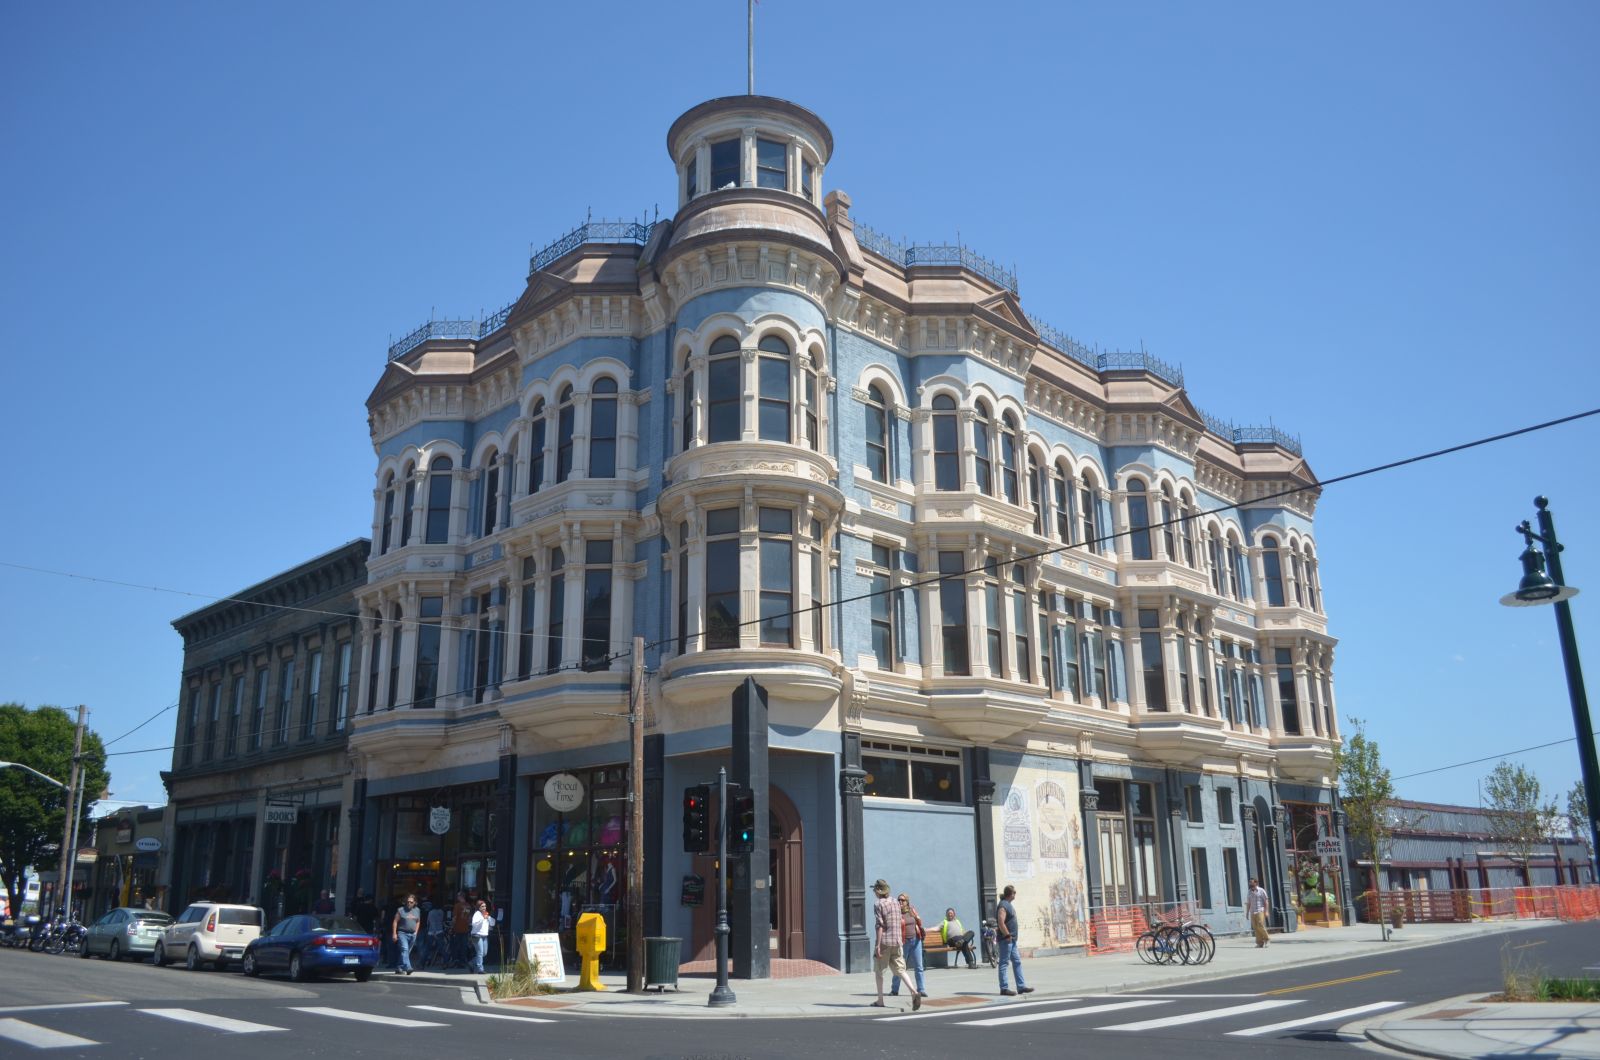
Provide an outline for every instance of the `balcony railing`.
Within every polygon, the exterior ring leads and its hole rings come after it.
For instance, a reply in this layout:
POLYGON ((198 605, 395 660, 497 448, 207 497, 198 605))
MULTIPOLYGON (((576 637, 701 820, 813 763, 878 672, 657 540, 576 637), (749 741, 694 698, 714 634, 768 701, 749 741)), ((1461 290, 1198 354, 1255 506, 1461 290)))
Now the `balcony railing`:
POLYGON ((906 268, 933 265, 951 265, 963 267, 1017 294, 1018 286, 1016 273, 974 252, 963 244, 901 244, 865 225, 857 223, 855 227, 857 242, 862 246, 906 268))
POLYGON ((460 320, 431 320, 389 346, 387 360, 392 362, 425 342, 435 339, 460 339, 477 340, 487 336, 500 329, 504 325, 515 302, 514 301, 482 319, 460 320))
POLYGON ((591 243, 632 243, 643 246, 648 240, 654 226, 649 222, 589 220, 563 235, 533 255, 530 262, 530 271, 539 271, 566 254, 583 245, 591 243))
POLYGON ((1202 412, 1202 417, 1207 428, 1224 439, 1236 444, 1249 443, 1266 443, 1278 445, 1297 456, 1303 455, 1300 439, 1273 426, 1239 426, 1211 414, 1202 412))

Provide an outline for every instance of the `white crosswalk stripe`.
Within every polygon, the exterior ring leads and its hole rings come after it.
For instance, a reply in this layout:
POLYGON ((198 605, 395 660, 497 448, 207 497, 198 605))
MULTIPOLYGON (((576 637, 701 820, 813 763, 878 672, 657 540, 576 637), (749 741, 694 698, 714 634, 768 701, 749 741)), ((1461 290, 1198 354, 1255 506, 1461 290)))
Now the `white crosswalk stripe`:
POLYGON ((310 1013, 340 1019, 381 1024, 388 1026, 417 1028, 430 1027, 445 1027, 450 1025, 443 1023, 408 1019, 394 1016, 323 1007, 293 1007, 292 1011, 310 1013))
POLYGON ((1095 1028, 1099 1030, 1134 1031, 1152 1030, 1200 1022, 1298 1004, 1298 1000, 1269 1000, 1217 1009, 1203 1010, 1180 1015, 1095 1028))
POLYGON ((247 1034, 282 1031, 286 1028, 223 1017, 203 1012, 181 1008, 141 1008, 134 1011, 179 1022, 190 1023, 213 1030, 234 1034, 247 1034))
POLYGON ((101 1044, 96 1041, 42 1027, 14 1018, 0 1018, 0 1038, 38 1049, 80 1048, 101 1044))
POLYGON ((83 1002, 14 1006, 0 1008, 0 1014, 18 1012, 36 1012, 67 1009, 75 1009, 125 1006, 129 1003, 123 1001, 99 1001, 95 1002, 83 1002))
POLYGON ((419 1004, 413 1004, 407 1007, 412 1009, 479 1018, 487 1018, 528 1023, 553 1023, 558 1021, 552 1019, 533 1016, 521 1016, 505 1013, 483 1012, 419 1004))
POLYGON ((1262 1026, 1229 1032, 1231 1036, 1239 1036, 1246 1037, 1263 1035, 1316 1023, 1347 1020, 1356 1016, 1390 1009, 1405 1004, 1400 1001, 1374 1003, 1262 1026))
POLYGON ((1149 1006, 1167 1004, 1165 1000, 1132 1000, 1083 1007, 1074 1009, 1064 1009, 961 1021, 955 1025, 966 1027, 983 1027, 1000 1026, 1089 1015, 1149 1006))

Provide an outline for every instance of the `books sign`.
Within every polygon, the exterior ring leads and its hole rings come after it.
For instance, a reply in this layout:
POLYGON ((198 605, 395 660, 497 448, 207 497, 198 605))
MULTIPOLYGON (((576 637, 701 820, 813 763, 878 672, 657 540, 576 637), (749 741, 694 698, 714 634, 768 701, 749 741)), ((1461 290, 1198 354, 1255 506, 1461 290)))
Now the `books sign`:
POLYGON ((264 822, 269 825, 292 825, 297 823, 298 815, 298 807, 294 805, 283 805, 267 804, 264 810, 264 822))

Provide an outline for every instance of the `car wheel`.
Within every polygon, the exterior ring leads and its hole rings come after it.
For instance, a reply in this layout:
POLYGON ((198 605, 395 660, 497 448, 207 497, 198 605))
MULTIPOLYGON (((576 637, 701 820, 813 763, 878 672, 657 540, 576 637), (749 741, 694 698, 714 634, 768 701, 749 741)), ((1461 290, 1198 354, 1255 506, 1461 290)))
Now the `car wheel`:
POLYGON ((87 944, 85 943, 80 943, 78 950, 78 954, 80 958, 87 959, 90 955, 87 944))
POLYGON ((153 961, 159 967, 165 967, 169 962, 164 942, 157 941, 153 954, 153 961))
POLYGON ((190 971, 198 971, 201 967, 201 963, 197 947, 191 944, 186 952, 185 965, 186 969, 190 971))
POLYGON ((107 956, 107 960, 119 962, 123 959, 120 948, 120 944, 118 940, 114 940, 110 943, 107 956))
POLYGON ((374 969, 366 967, 355 969, 354 976, 357 982, 367 982, 371 977, 374 969))
POLYGON ((242 965, 241 969, 244 975, 251 977, 258 977, 259 973, 254 954, 246 952, 242 960, 242 965))
POLYGON ((300 953, 296 953, 291 956, 289 967, 289 976, 291 980, 298 982, 303 982, 306 978, 306 970, 302 965, 300 953))

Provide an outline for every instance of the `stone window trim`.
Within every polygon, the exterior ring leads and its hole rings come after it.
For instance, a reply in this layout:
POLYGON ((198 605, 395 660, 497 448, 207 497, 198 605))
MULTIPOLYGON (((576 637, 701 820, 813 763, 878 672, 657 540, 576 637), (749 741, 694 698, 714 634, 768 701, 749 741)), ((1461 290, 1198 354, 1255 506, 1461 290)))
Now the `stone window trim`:
POLYGON ((832 405, 826 396, 837 389, 837 379, 829 372, 826 335, 816 327, 802 327, 784 314, 768 313, 751 320, 721 312, 705 320, 697 331, 681 330, 674 343, 673 370, 667 388, 674 398, 670 415, 673 456, 711 444, 711 363, 735 352, 717 340, 732 339, 737 345, 739 422, 736 436, 716 440, 795 446, 828 457, 832 405), (763 340, 780 339, 788 349, 787 442, 762 439, 760 379, 761 362, 776 358, 776 349, 762 350, 763 340))
POLYGON ((677 658, 714 650, 790 650, 835 655, 826 642, 818 646, 810 609, 813 603, 813 565, 821 564, 823 594, 831 596, 832 574, 837 566, 837 513, 783 490, 757 490, 747 494, 722 491, 686 499, 685 507, 663 515, 663 526, 673 528, 668 540, 673 573, 673 628, 668 643, 677 658), (761 545, 760 510, 779 509, 793 512, 792 528, 784 538, 792 544, 790 590, 792 601, 792 648, 761 642, 760 604, 761 586, 761 545), (712 540, 735 541, 739 566, 736 643, 722 648, 707 648, 708 549, 712 540), (737 509, 737 532, 710 534, 708 512, 737 509), (679 607, 679 570, 685 594, 679 607), (679 526, 685 531, 681 545, 677 539, 679 526), (814 536, 818 524, 823 534, 820 541, 814 536))

